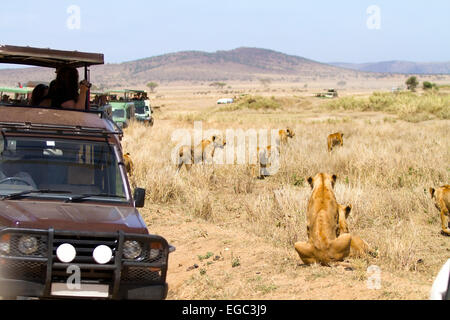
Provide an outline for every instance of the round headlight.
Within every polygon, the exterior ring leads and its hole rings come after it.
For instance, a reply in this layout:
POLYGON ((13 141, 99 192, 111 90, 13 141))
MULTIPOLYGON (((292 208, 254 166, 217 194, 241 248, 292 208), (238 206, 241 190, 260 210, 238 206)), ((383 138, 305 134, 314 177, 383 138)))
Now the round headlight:
POLYGON ((129 241, 129 240, 124 242, 123 252, 123 256, 127 259, 135 259, 139 257, 142 253, 142 248, 141 244, 137 241, 129 241))
POLYGON ((19 239, 18 244, 18 248, 20 252, 27 255, 35 253, 39 248, 39 246, 37 238, 33 236, 21 236, 19 239))

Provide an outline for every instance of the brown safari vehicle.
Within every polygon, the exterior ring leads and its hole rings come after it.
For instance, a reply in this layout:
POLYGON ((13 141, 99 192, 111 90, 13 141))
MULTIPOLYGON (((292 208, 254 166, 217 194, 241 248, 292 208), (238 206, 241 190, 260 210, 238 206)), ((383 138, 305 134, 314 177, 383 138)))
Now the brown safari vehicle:
MULTIPOLYGON (((149 234, 145 223, 136 208, 144 207, 145 189, 136 188, 132 196, 124 165, 120 140, 122 133, 109 117, 100 111, 89 110, 88 97, 85 111, 0 103, 0 296, 7 299, 20 297, 55 298, 144 299, 165 299, 168 288, 166 278, 169 252, 174 250, 162 236, 149 234)), ((0 62, 31 65, 57 68, 66 65, 85 68, 85 77, 89 76, 88 66, 103 63, 103 54, 97 54, 0 45, 0 62)))

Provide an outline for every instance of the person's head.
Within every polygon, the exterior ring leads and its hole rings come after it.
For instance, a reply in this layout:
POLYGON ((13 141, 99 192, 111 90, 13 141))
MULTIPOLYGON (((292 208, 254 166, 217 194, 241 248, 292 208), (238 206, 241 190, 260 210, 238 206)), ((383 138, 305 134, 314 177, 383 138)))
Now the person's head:
POLYGON ((100 106, 106 105, 108 103, 107 98, 107 96, 105 95, 101 95, 99 98, 99 102, 100 106))
POLYGON ((62 94, 70 98, 75 99, 78 97, 79 81, 79 77, 78 70, 75 68, 67 66, 63 66, 57 70, 57 74, 55 86, 59 94, 62 94))
POLYGON ((33 89, 32 94, 31 101, 31 105, 36 106, 38 106, 45 98, 48 94, 49 88, 47 85, 41 84, 39 84, 33 89))
POLYGON ((2 102, 9 102, 9 96, 5 94, 2 96, 2 102))
POLYGON ((56 80, 52 80, 49 85, 49 88, 47 96, 50 98, 55 95, 56 89, 56 80))

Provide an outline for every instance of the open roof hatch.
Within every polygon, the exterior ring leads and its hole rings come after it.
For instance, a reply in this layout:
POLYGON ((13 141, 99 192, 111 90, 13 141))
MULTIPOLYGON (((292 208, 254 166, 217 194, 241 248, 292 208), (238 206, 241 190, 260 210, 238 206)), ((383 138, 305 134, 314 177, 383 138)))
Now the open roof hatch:
POLYGON ((54 68, 58 68, 64 66, 71 66, 76 68, 94 65, 104 64, 104 55, 97 53, 90 53, 74 51, 67 51, 47 49, 41 48, 25 47, 5 45, 0 45, 0 63, 19 64, 54 68))

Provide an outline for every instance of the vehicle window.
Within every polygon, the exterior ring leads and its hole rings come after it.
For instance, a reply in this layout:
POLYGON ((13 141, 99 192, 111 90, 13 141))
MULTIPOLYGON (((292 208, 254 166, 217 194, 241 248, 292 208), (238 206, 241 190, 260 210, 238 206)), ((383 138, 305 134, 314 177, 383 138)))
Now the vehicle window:
POLYGON ((105 194, 120 197, 125 197, 125 189, 120 173, 114 147, 105 142, 91 142, 72 140, 61 140, 41 139, 25 137, 5 137, 3 143, 4 147, 0 149, 0 194, 4 195, 12 192, 33 189, 64 190, 77 194, 105 194))
POLYGON ((145 111, 144 106, 136 106, 135 109, 135 113, 141 114, 145 113, 145 111))
POLYGON ((113 110, 112 114, 114 117, 118 117, 123 118, 125 115, 125 113, 123 109, 115 109, 117 110, 113 110))

